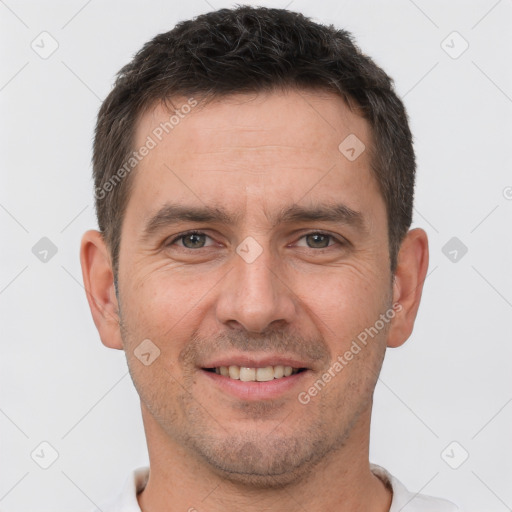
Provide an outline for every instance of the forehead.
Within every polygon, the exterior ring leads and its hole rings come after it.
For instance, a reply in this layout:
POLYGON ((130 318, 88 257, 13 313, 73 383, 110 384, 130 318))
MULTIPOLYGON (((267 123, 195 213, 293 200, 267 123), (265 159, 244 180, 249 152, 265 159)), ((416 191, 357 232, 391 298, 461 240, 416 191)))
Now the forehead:
POLYGON ((352 209, 361 209, 361 198, 371 192, 379 196, 375 181, 370 171, 369 151, 364 150, 354 159, 361 150, 371 145, 371 132, 367 121, 349 108, 341 97, 332 93, 304 91, 281 92, 235 95, 224 97, 204 105, 190 98, 174 98, 177 113, 160 103, 149 110, 141 117, 137 126, 134 149, 153 146, 135 167, 130 203, 136 203, 141 217, 145 217, 169 200, 232 208, 239 214, 255 203, 268 215, 275 209, 302 201, 318 202, 318 198, 333 203, 343 199, 352 209))
MULTIPOLYGON (((370 131, 367 121, 350 108, 340 96, 323 91, 287 90, 280 92, 230 95, 188 108, 199 99, 183 97, 174 99, 172 108, 159 102, 147 111, 139 120, 136 132, 136 146, 143 143, 146 136, 161 127, 165 130, 161 135, 164 140, 158 140, 159 145, 176 145, 186 146, 197 154, 206 153, 236 139, 237 143, 245 147, 278 146, 306 154, 315 149, 321 150, 330 147, 337 147, 347 133, 352 133, 369 143, 370 131)), ((317 153, 311 157, 319 157, 317 153)))

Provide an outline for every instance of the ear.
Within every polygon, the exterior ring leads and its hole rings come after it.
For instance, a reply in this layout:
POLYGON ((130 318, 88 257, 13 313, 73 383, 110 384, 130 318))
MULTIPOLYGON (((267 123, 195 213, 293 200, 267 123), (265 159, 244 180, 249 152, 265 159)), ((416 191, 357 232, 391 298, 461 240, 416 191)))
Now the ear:
POLYGON ((95 325, 99 333, 102 343, 109 348, 121 349, 123 348, 120 330, 119 309, 114 286, 114 278, 109 251, 100 232, 93 230, 85 232, 82 238, 80 252, 80 257, 83 279, 87 297, 95 325))
POLYGON ((403 344, 411 335, 419 306, 424 283, 428 267, 428 239, 424 230, 417 228, 408 232, 402 243, 399 251, 393 287, 393 304, 400 304, 401 309, 397 308, 397 312, 392 322, 388 335, 388 347, 397 347, 403 344))

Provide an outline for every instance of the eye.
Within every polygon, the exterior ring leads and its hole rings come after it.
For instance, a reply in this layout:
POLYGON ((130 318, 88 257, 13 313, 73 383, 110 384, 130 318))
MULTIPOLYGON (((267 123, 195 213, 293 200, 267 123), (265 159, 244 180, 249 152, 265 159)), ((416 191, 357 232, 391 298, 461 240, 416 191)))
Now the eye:
POLYGON ((201 232, 197 231, 190 231, 180 235, 173 239, 168 245, 173 245, 177 243, 177 242, 181 242, 181 246, 188 249, 199 249, 212 244, 207 243, 211 238, 207 235, 201 232))
MULTIPOLYGON (((201 249, 213 245, 214 241, 209 236, 202 232, 194 230, 178 235, 167 244, 169 246, 177 245, 180 247, 187 249, 201 249)), ((306 247, 314 249, 324 249, 334 245, 344 245, 341 241, 337 240, 334 236, 323 232, 313 232, 302 236, 296 246, 306 247)))
MULTIPOLYGON (((326 248, 336 243, 340 243, 339 241, 335 240, 333 236, 329 234, 320 232, 315 232, 304 235, 300 240, 304 240, 307 247, 311 248, 320 249, 326 248)), ((304 247, 304 244, 297 244, 304 247)))

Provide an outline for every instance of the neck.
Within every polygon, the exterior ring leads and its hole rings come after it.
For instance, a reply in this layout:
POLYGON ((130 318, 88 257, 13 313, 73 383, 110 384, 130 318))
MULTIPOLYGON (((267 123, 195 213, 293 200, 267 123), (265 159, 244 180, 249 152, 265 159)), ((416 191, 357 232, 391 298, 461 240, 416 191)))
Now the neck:
POLYGON ((335 510, 342 512, 353 512, 363 510, 374 512, 388 512, 391 504, 391 493, 379 478, 370 471, 369 458, 369 434, 371 407, 360 416, 345 444, 328 455, 312 469, 295 480, 289 478, 286 484, 265 487, 234 482, 178 443, 170 439, 143 405, 142 411, 148 446, 151 470, 147 485, 137 498, 142 512, 190 511, 195 512, 205 510, 209 512, 257 512, 276 512, 284 509, 335 510))

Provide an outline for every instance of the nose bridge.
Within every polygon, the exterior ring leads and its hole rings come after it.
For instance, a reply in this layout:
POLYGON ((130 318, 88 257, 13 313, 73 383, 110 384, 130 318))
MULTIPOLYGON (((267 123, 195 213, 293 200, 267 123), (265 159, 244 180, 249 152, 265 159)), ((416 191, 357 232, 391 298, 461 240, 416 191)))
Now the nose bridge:
POLYGON ((265 247, 249 237, 237 247, 236 254, 233 255, 233 268, 225 280, 217 305, 217 318, 221 323, 240 324, 248 331, 255 332, 262 332, 272 323, 276 321, 291 322, 295 307, 292 294, 279 275, 280 266, 276 260, 278 256, 273 254, 268 246, 265 247))

